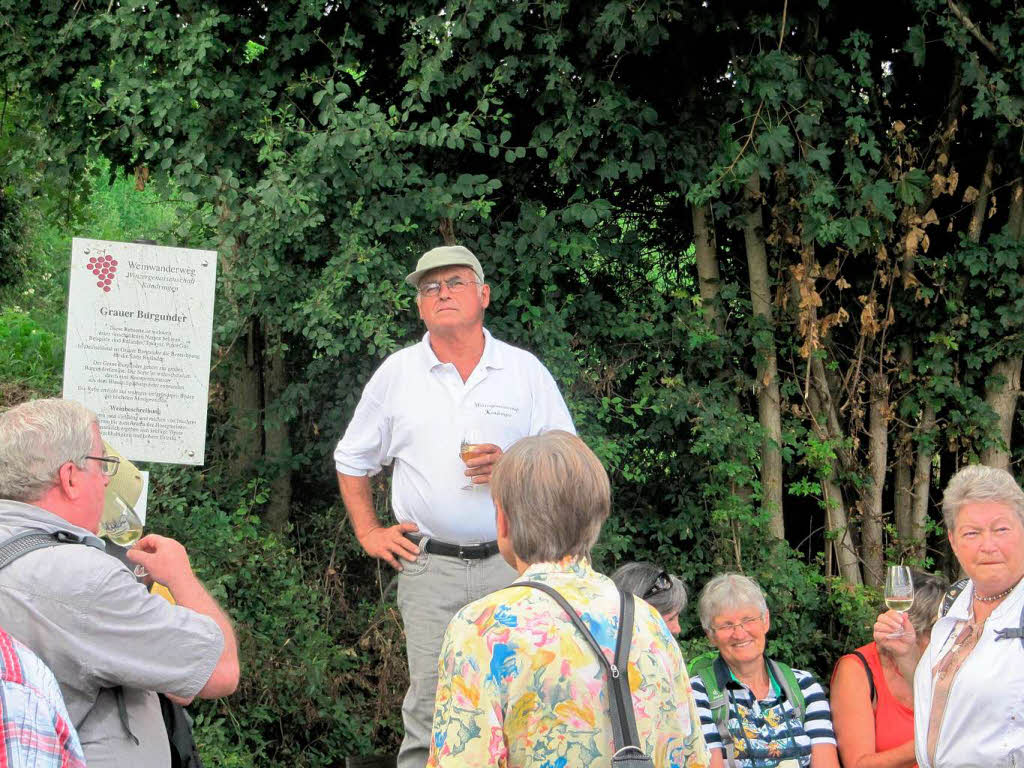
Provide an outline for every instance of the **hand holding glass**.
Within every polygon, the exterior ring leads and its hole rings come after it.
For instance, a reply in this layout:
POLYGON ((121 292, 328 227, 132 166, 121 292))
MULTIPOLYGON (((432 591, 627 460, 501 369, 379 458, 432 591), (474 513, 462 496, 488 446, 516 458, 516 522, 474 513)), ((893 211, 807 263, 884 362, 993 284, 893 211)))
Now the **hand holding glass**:
MULTIPOLYGON (((890 609, 903 614, 911 608, 914 598, 914 588, 910 568, 902 565, 893 565, 888 567, 884 594, 886 606, 890 609)), ((901 626, 900 630, 889 635, 893 638, 903 636, 907 631, 901 626)))

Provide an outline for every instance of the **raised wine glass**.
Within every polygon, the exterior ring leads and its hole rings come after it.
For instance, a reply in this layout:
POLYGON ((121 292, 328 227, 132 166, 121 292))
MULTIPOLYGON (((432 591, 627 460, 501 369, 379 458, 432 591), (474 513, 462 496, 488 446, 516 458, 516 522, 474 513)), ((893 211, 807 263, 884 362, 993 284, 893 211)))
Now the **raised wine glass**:
MULTIPOLYGON (((131 505, 115 494, 115 501, 121 513, 115 518, 102 521, 99 532, 101 536, 118 545, 129 549, 143 536, 143 523, 131 505)), ((133 570, 134 575, 140 579, 148 576, 147 570, 141 565, 136 565, 133 570)))
MULTIPOLYGON (((460 457, 463 462, 467 462, 472 459, 482 454, 481 448, 484 442, 481 431, 477 429, 471 428, 464 430, 462 438, 460 442, 460 457)), ((462 486, 461 490, 474 490, 477 486, 473 484, 471 478, 467 484, 462 486)))
MULTIPOLYGON (((911 608, 914 598, 914 587, 910 568, 903 565, 890 565, 887 571, 884 596, 886 606, 890 609, 904 614, 911 608)), ((889 635, 894 638, 906 634, 905 630, 902 625, 900 630, 889 635)))

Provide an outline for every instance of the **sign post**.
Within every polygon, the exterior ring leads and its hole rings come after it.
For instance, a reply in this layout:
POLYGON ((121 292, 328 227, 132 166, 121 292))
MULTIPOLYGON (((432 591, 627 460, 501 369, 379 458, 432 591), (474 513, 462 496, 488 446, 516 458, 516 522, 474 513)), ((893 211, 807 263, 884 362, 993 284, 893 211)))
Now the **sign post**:
POLYGON ((63 390, 63 398, 79 401, 97 413, 104 438, 132 460, 197 465, 204 463, 206 422, 217 258, 217 252, 77 238, 73 239, 63 390))

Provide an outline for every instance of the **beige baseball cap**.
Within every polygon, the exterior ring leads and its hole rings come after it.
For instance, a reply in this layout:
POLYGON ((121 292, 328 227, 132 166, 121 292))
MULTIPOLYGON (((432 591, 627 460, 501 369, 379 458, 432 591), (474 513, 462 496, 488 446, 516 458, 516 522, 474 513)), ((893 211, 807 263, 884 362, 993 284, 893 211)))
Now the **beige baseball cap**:
POLYGON ((419 282, 424 274, 439 267, 454 266, 466 266, 471 268, 480 282, 484 283, 484 274, 480 263, 476 256, 468 249, 462 246, 440 246, 432 249, 423 254, 417 262, 416 270, 408 275, 404 280, 411 286, 418 287, 419 282))

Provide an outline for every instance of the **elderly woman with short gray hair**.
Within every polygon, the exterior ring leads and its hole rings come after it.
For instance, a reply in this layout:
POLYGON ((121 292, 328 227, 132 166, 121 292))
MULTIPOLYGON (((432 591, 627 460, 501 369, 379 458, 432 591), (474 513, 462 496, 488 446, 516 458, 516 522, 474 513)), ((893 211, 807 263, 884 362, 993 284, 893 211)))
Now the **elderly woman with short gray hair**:
POLYGON ((975 464, 962 469, 948 482, 941 507, 952 551, 969 578, 955 586, 957 595, 932 627, 931 640, 921 655, 914 627, 904 614, 892 611, 882 614, 875 625, 875 641, 897 658, 914 681, 914 725, 916 758, 919 768, 1005 767, 1024 765, 1024 621, 1024 492, 1009 471, 975 464))
POLYGON ((829 704, 820 685, 811 674, 765 656, 766 637, 770 627, 770 615, 762 590, 755 581, 739 573, 724 573, 713 578, 702 591, 698 606, 701 623, 715 651, 694 659, 690 666, 691 680, 713 768, 839 768, 829 704))
POLYGON ((554 596, 541 590, 552 587, 589 631, 607 659, 613 659, 622 608, 630 605, 609 578, 593 570, 588 558, 610 509, 610 485, 600 461, 578 437, 557 430, 517 441, 501 458, 492 475, 491 490, 495 505, 499 550, 520 575, 519 582, 476 601, 459 611, 447 628, 439 661, 439 679, 429 762, 430 768, 538 768, 565 765, 609 765, 616 750, 610 711, 609 676, 630 681, 627 705, 632 704, 639 745, 658 768, 707 767, 708 755, 680 649, 655 609, 639 600, 633 601, 635 610, 625 671, 618 662, 608 676, 595 651, 554 596))
POLYGON ((658 611, 672 634, 677 636, 681 633, 679 618, 687 603, 686 588, 679 579, 653 563, 643 561, 627 563, 619 567, 610 577, 620 590, 634 594, 644 600, 658 611))

